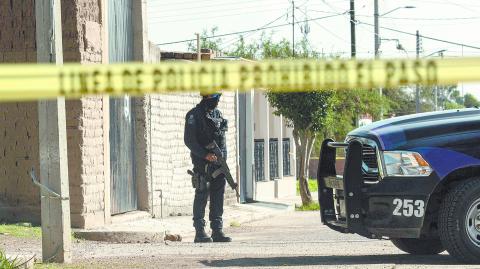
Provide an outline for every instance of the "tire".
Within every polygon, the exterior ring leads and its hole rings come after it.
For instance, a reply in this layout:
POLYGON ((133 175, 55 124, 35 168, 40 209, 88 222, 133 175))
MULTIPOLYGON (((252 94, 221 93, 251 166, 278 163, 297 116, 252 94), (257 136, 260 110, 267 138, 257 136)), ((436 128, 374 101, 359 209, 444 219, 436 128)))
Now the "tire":
POLYGON ((416 255, 436 255, 446 250, 441 243, 440 239, 427 239, 405 238, 395 238, 390 240, 396 247, 405 252, 416 255))
POLYGON ((440 238, 447 251, 456 259, 462 262, 480 264, 480 178, 472 178, 461 182, 450 190, 444 199, 440 208, 439 219, 439 224, 440 238))

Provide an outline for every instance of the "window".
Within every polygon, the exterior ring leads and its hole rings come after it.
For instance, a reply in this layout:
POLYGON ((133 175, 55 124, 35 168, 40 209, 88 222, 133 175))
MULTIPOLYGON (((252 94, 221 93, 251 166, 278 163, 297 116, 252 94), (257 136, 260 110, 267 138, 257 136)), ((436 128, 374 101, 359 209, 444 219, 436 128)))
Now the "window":
POLYGON ((269 147, 270 165, 270 179, 280 178, 279 177, 279 171, 278 148, 278 139, 274 138, 270 139, 269 147))
POLYGON ((283 138, 283 175, 285 176, 289 176, 291 175, 290 152, 290 140, 289 138, 285 138, 284 140, 283 138))
POLYGON ((264 165, 264 145, 265 143, 263 139, 258 139, 260 140, 254 140, 254 155, 255 175, 255 180, 258 181, 263 181, 265 180, 264 165))

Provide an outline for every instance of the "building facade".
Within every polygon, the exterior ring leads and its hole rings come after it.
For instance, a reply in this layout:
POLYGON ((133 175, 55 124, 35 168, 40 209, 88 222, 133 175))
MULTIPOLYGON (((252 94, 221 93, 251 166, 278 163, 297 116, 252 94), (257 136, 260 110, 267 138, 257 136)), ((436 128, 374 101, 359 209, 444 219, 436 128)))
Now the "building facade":
POLYGON ((239 115, 239 130, 240 152, 245 153, 240 155, 240 173, 243 189, 243 195, 244 201, 263 200, 270 200, 283 197, 296 195, 296 166, 295 145, 293 139, 292 129, 282 117, 274 115, 274 110, 269 103, 264 91, 259 91, 251 90, 239 95, 240 108, 239 115))
MULTIPOLYGON (((132 97, 88 96, 66 102, 66 123, 70 200, 72 228, 91 228, 107 225, 120 216, 125 219, 132 211, 146 216, 163 217, 191 214, 194 192, 187 170, 192 168, 189 152, 183 141, 185 114, 200 101, 200 94, 193 88, 191 93, 160 94, 132 97)), ((263 94, 259 92, 239 93, 234 91, 224 93, 220 103, 220 108, 230 125, 227 134, 228 162, 232 175, 240 181, 242 201, 268 199, 281 196, 289 192, 295 192, 295 181, 288 176, 295 174, 294 148, 291 138, 291 130, 286 126, 281 117, 274 116, 263 94), (258 149, 262 138, 264 142, 262 160, 258 149), (244 101, 249 96, 250 104, 244 101)), ((64 62, 91 64, 137 61, 155 63, 161 61, 191 61, 197 58, 196 53, 165 53, 148 41, 145 0, 62 0, 62 29, 64 62)), ((29 171, 33 168, 39 176, 39 146, 37 102, 0 103, 0 222, 28 221, 35 223, 40 223, 40 190, 31 183, 29 171)), ((0 1, 0 25, 11 25, 0 30, 0 63, 34 63, 36 57, 35 0, 0 1)), ((235 193, 227 186, 226 204, 236 203, 235 193)), ((213 60, 214 52, 203 49, 202 60, 213 60)))
MULTIPOLYGON (((200 101, 200 95, 192 89, 192 93, 151 95, 135 98, 127 96, 112 98, 105 96, 84 97, 80 99, 66 101, 66 116, 71 216, 72 226, 78 228, 90 228, 109 224, 117 216, 127 212, 145 212, 156 217, 191 214, 194 192, 186 169, 192 169, 188 150, 183 143, 184 116, 200 101)), ((64 61, 86 64, 136 61, 157 62, 161 60, 161 51, 148 41, 145 17, 145 0, 63 0, 62 5, 62 17, 64 61)), ((32 184, 28 173, 32 167, 39 175, 38 126, 37 102, 19 102, 15 103, 0 103, 0 187, 0 221, 23 221, 40 222, 40 200, 39 189, 32 184)), ((0 25, 13 25, 1 30, 0 62, 7 63, 36 62, 35 5, 34 0, 0 1, 0 25)), ((228 149, 231 153, 228 161, 233 175, 237 175, 236 93, 224 93, 220 107, 231 126, 227 136, 228 149)), ((230 190, 227 194, 227 203, 235 202, 234 192, 230 190)), ((201 58, 208 59, 211 53, 206 52, 201 58)))

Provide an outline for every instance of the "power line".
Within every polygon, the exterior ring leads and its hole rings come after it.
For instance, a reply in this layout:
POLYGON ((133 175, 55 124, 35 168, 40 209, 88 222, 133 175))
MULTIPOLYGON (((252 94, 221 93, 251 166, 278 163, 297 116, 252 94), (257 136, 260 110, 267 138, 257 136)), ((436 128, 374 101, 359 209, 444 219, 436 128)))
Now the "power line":
MULTIPOLYGON (((240 36, 232 39, 226 42, 225 43, 220 50, 221 51, 222 51, 230 46, 234 43, 238 41, 242 38, 247 38, 252 35, 259 31, 255 31, 250 33, 245 36, 240 36)), ((266 24, 260 27, 261 28, 267 27, 268 26, 274 23, 284 17, 288 17, 288 15, 290 11, 291 8, 289 7, 286 12, 282 15, 278 17, 266 24)), ((310 0, 305 0, 305 2, 304 2, 300 5, 297 7, 302 7, 306 5, 309 1, 310 0)))
MULTIPOLYGON (((201 4, 201 1, 197 0, 187 1, 179 1, 175 0, 174 3, 176 5, 184 5, 197 4, 201 4)), ((147 1, 148 5, 157 6, 159 6, 156 4, 159 4, 163 6, 165 6, 164 0, 151 0, 147 1)), ((203 1, 208 3, 210 3, 209 4, 213 2, 222 2, 222 4, 225 4, 225 0, 211 0, 207 1, 203 1)), ((262 1, 263 0, 257 0, 254 2, 262 2, 262 1)), ((221 5, 220 3, 217 5, 221 5)), ((254 0, 250 1, 253 2, 253 1, 254 0)), ((264 2, 266 2, 267 1, 263 1, 264 2)))
MULTIPOLYGON (((270 26, 247 30, 229 33, 211 36, 204 37, 202 37, 207 39, 220 37, 234 35, 246 33, 254 32, 262 30, 270 29, 288 26, 291 26, 291 23, 284 23, 286 24, 282 24, 270 26)), ((171 42, 161 43, 155 44, 158 45, 166 45, 182 43, 194 41, 197 39, 187 39, 185 40, 175 41, 171 42)), ((335 17, 343 15, 344 14, 334 14, 336 15, 332 15, 314 18, 303 21, 303 22, 308 21, 313 21, 335 17)))
MULTIPOLYGON (((241 3, 237 2, 231 2, 206 5, 204 5, 201 3, 197 1, 193 1, 192 3, 198 4, 200 5, 188 5, 188 8, 196 9, 196 10, 208 7, 220 7, 236 5, 241 5, 247 3, 256 3, 260 4, 261 1, 257 0, 251 0, 247 1, 242 1, 241 3)), ((164 8, 165 5, 163 3, 159 3, 157 4, 162 4, 161 11, 171 11, 173 10, 178 11, 178 6, 173 6, 170 8, 164 8)), ((155 7, 155 8, 159 7, 158 5, 150 4, 147 5, 150 7, 155 7)), ((181 3, 175 2, 176 5, 180 4, 181 7, 181 3)), ((272 4, 267 2, 266 2, 263 4, 272 4)))
POLYGON ((273 20, 259 28, 258 28, 259 30, 251 32, 246 36, 242 36, 234 38, 229 41, 225 42, 226 44, 222 46, 221 51, 227 48, 233 43, 237 42, 241 37, 246 38, 254 34, 260 30, 260 28, 264 28, 276 22, 282 18, 287 16, 289 11, 289 9, 288 8, 287 12, 273 20))
MULTIPOLYGON (((398 17, 382 16, 382 19, 403 20, 410 20, 437 21, 461 20, 476 20, 480 19, 480 17, 476 16, 470 17, 457 17, 437 18, 432 18, 404 17, 398 17)), ((333 12, 317 10, 309 10, 309 11, 322 13, 329 14, 338 14, 337 12, 333 12)), ((372 15, 356 14, 356 16, 361 17, 366 17, 370 18, 375 17, 372 15)))
MULTIPOLYGON (((201 17, 208 17, 214 15, 220 15, 225 14, 229 12, 238 12, 242 11, 246 12, 251 10, 255 11, 259 10, 272 9, 272 7, 272 5, 265 4, 259 5, 252 4, 236 7, 224 7, 224 8, 216 6, 216 9, 200 10, 193 8, 185 12, 178 13, 178 9, 171 10, 166 12, 163 10, 157 12, 153 15, 149 16, 149 19, 161 19, 174 17, 177 18, 182 18, 186 17, 204 15, 201 17)), ((277 9, 284 9, 281 7, 273 7, 277 9)))
MULTIPOLYGON (((350 41, 349 41, 344 38, 343 38, 335 33, 331 31, 327 28, 316 21, 313 22, 316 24, 327 32, 331 34, 331 35, 344 42, 350 45, 350 41)), ((347 15, 348 10, 344 13, 335 13, 333 14, 347 15)), ((305 16, 306 17, 308 18, 308 16, 304 11, 300 10, 305 16)), ((360 46, 362 49, 366 49, 364 47, 360 46)))
MULTIPOLYGON (((170 22, 178 22, 189 21, 202 20, 214 18, 228 17, 232 16, 245 15, 245 12, 241 12, 243 13, 237 13, 220 15, 218 16, 196 17, 187 19, 177 20, 173 20, 157 21, 149 22, 152 24, 156 24, 170 22)), ((249 12, 249 14, 259 13, 263 13, 272 11, 285 10, 282 8, 275 8, 277 9, 260 10, 252 12, 249 12)), ((160 18, 162 17, 158 17, 156 18, 160 18)))
MULTIPOLYGON (((420 35, 421 38, 429 39, 432 40, 449 44, 476 49, 479 49, 480 51, 480 47, 475 46, 446 40, 441 39, 423 35, 420 35)), ((380 26, 380 28, 387 30, 404 34, 414 36, 416 36, 416 34, 395 29, 387 27, 384 27, 380 26)), ((358 21, 358 23, 364 24, 368 25, 373 26, 373 24, 362 22, 358 21)))

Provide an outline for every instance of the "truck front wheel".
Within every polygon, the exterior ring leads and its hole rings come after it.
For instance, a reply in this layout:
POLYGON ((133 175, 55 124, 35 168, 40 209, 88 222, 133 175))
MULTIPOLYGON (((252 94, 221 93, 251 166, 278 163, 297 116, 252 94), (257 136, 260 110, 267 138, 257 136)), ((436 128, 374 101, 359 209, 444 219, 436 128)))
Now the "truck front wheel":
POLYGON ((480 263, 480 178, 472 178, 461 182, 450 190, 443 201, 440 209, 439 220, 440 237, 448 252, 455 258, 460 261, 468 263, 480 263))
POLYGON ((433 255, 438 254, 444 251, 446 249, 442 245, 440 239, 427 239, 405 238, 392 238, 391 240, 394 245, 401 250, 408 253, 416 255, 433 255))

